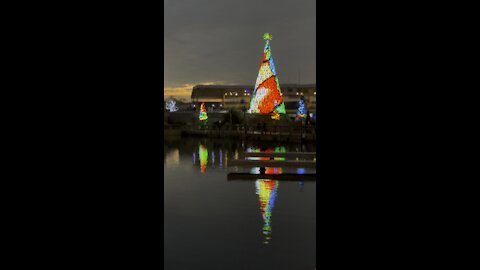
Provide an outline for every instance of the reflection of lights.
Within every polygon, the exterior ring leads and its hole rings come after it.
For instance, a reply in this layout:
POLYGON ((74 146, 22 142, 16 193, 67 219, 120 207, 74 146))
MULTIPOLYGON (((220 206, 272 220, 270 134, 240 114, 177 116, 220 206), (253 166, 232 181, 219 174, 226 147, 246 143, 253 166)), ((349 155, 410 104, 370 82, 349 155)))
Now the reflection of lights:
POLYGON ((225 166, 228 167, 228 150, 226 150, 225 161, 225 166))
POLYGON ((220 148, 219 153, 219 165, 221 169, 222 167, 222 151, 220 148))
POLYGON ((304 181, 300 181, 299 183, 299 187, 300 191, 302 191, 304 187, 304 181))
MULTIPOLYGON (((281 174, 282 172, 282 168, 278 167, 266 167, 265 169, 265 173, 268 174, 281 174)), ((280 153, 286 152, 286 148, 283 146, 279 146, 281 147, 275 147, 275 149, 268 149, 264 150, 263 152, 267 153, 271 152, 280 153)), ((259 147, 248 147, 245 152, 253 153, 257 153, 262 152, 259 147)), ((249 157, 246 159, 251 160, 270 160, 270 158, 268 157, 249 157)), ((260 167, 253 167, 250 169, 250 173, 255 174, 259 174, 260 172, 260 167)), ((272 159, 277 160, 285 160, 285 157, 275 157, 272 159)))
POLYGON ((175 149, 172 151, 168 152, 165 158, 165 161, 166 165, 178 165, 179 163, 179 149, 175 149))
POLYGON ((260 211, 262 216, 263 222, 263 228, 262 228, 265 239, 264 243, 268 244, 271 237, 270 237, 272 229, 271 226, 271 217, 277 191, 278 187, 278 181, 260 179, 256 181, 256 193, 259 197, 260 205, 260 211))
POLYGON ((305 168, 297 168, 297 174, 305 174, 305 168))
POLYGON ((166 102, 166 110, 171 111, 169 112, 174 112, 178 111, 178 107, 176 105, 176 101, 172 99, 166 102))
POLYGON ((202 145, 200 145, 199 148, 199 156, 201 168, 201 172, 204 173, 206 171, 206 167, 208 162, 208 150, 202 145))
POLYGON ((193 163, 195 166, 196 162, 196 154, 197 153, 193 152, 193 163))
POLYGON ((303 98, 301 98, 299 102, 299 105, 298 110, 296 114, 295 120, 298 121, 302 120, 302 119, 306 118, 307 114, 307 110, 305 102, 303 98))
POLYGON ((215 159, 214 151, 211 152, 212 158, 212 167, 214 165, 215 159))
MULTIPOLYGON (((279 146, 281 147, 276 147, 274 151, 274 152, 279 153, 285 153, 286 151, 286 150, 285 146, 279 146)), ((285 157, 276 157, 275 160, 285 160, 285 157)))

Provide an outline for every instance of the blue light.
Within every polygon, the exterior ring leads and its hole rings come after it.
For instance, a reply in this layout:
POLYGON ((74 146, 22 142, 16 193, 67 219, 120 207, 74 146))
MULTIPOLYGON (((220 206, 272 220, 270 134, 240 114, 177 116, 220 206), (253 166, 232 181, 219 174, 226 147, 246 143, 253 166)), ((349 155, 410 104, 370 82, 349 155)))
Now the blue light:
POLYGON ((219 153, 220 157, 219 162, 220 169, 222 166, 222 158, 223 160, 222 155, 222 151, 220 148, 219 153))
POLYGON ((275 75, 273 76, 277 76, 275 66, 273 60, 273 58, 270 58, 269 63, 271 69, 273 74, 275 75))

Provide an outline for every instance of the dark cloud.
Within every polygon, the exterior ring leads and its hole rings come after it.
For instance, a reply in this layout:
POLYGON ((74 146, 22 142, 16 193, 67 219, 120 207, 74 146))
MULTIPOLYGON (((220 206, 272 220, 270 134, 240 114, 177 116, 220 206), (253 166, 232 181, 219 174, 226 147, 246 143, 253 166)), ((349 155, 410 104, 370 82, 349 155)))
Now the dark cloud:
POLYGON ((272 53, 275 60, 280 83, 297 83, 300 69, 301 83, 315 83, 316 33, 315 0, 235 0, 164 0, 164 6, 165 34, 164 38, 165 72, 165 87, 171 89, 187 85, 208 82, 220 82, 228 84, 250 84, 254 85, 259 67, 264 43, 262 38, 265 31, 270 33, 274 36, 271 43, 272 53))

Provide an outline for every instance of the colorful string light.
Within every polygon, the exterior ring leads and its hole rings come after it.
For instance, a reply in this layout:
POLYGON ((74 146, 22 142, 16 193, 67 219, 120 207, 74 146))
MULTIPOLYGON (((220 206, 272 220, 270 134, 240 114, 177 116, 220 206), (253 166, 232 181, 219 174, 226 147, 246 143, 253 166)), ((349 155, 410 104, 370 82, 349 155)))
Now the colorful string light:
POLYGON ((199 119, 201 121, 206 121, 208 118, 205 106, 206 105, 202 102, 200 110, 199 119))
POLYGON ((174 112, 178 111, 178 107, 176 105, 176 101, 172 99, 171 99, 166 102, 166 110, 168 110, 170 112, 174 112))
POLYGON ((301 120, 306 118, 307 114, 306 106, 303 97, 301 97, 299 102, 299 106, 295 119, 297 121, 301 120))
MULTIPOLYGON (((250 147, 246 149, 246 152, 251 153, 266 152, 264 153, 274 152, 278 153, 279 152, 286 152, 286 148, 283 146, 279 146, 281 147, 276 147, 273 149, 266 149, 262 151, 261 148, 257 147, 250 147)), ((280 167, 266 167, 265 169, 265 173, 268 174, 281 174, 282 172, 282 168, 280 167)), ((246 159, 251 160, 270 160, 270 158, 268 157, 249 157, 246 159)), ((250 171, 252 173, 259 173, 259 171, 260 167, 252 167, 250 171)), ((274 160, 285 160, 285 158, 283 157, 274 157, 274 160)))

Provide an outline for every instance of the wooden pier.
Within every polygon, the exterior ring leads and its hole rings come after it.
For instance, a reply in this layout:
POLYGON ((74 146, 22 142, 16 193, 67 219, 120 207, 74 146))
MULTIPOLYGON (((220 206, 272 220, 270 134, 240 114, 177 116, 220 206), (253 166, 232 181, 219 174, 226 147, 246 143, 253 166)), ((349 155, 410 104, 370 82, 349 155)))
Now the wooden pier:
POLYGON ((316 157, 316 152, 282 152, 284 153, 276 152, 245 152, 239 156, 239 160, 240 159, 251 157, 268 157, 272 158, 277 157, 292 158, 313 159, 317 158, 316 157))
POLYGON ((245 160, 240 159, 236 160, 230 160, 229 162, 229 166, 239 166, 260 167, 285 167, 312 168, 316 167, 316 161, 306 160, 245 160))
POLYGON ((229 173, 227 177, 229 181, 234 180, 250 180, 267 179, 287 181, 316 181, 316 173, 301 173, 297 174, 293 173, 269 174, 265 174, 266 167, 285 167, 308 168, 316 168, 316 152, 244 152, 238 159, 229 161, 229 166, 260 167, 260 174, 244 173, 229 173), (247 159, 255 157, 270 158, 269 160, 257 160, 247 159), (291 160, 274 160, 274 158, 279 158, 277 157, 288 158, 291 160), (309 160, 297 160, 300 158, 309 160))
POLYGON ((209 125, 190 125, 166 124, 172 128, 181 130, 182 135, 189 135, 213 138, 225 138, 240 139, 256 141, 294 142, 296 143, 301 142, 316 141, 315 126, 297 126, 295 123, 290 126, 269 126, 264 129, 260 130, 255 126, 237 124, 233 125, 227 124, 221 126, 209 125))
POLYGON ((316 174, 309 173, 303 174, 284 173, 280 174, 261 174, 239 173, 229 173, 227 177, 228 181, 249 181, 261 179, 288 181, 298 182, 299 181, 316 181, 316 174))

